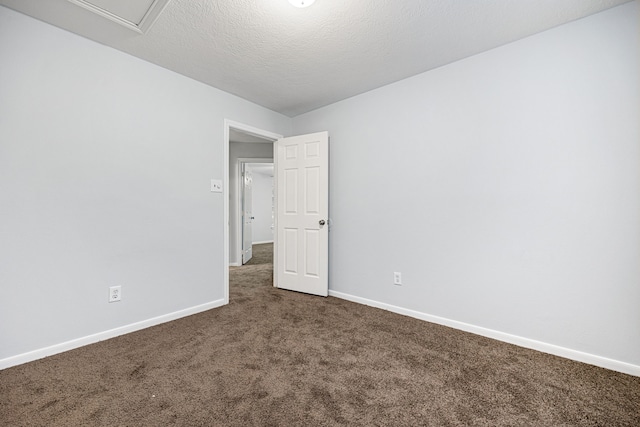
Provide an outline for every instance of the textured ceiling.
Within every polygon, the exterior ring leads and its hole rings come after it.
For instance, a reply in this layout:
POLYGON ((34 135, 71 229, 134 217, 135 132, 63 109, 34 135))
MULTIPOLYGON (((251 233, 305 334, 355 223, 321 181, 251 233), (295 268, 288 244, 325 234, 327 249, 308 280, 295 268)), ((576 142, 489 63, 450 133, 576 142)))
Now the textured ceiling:
POLYGON ((294 116, 516 40, 623 3, 627 0, 317 0, 312 6, 302 9, 293 7, 285 0, 171 0, 153 26, 144 34, 138 34, 66 0, 0 0, 1 4, 210 85, 289 116, 294 116))

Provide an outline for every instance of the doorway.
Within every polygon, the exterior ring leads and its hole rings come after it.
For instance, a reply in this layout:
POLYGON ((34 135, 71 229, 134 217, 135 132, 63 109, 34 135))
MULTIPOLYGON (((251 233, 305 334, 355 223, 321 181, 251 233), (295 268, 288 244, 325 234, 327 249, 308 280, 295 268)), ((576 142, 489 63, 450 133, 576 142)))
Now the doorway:
POLYGON ((274 165, 271 159, 254 159, 238 158, 238 169, 240 173, 238 180, 240 184, 238 214, 237 222, 239 226, 239 250, 241 255, 235 257, 243 265, 250 261, 253 255, 252 251, 253 245, 273 243, 274 239, 275 220, 274 179, 274 165))
POLYGON ((328 232, 331 224, 328 211, 329 137, 327 131, 284 138, 279 135, 225 119, 224 170, 223 192, 230 197, 223 197, 224 209, 224 302, 229 303, 229 268, 242 264, 241 242, 242 230, 238 231, 240 220, 239 212, 240 186, 241 180, 238 174, 241 156, 255 153, 250 148, 263 151, 259 159, 271 159, 274 164, 274 190, 275 220, 273 262, 273 285, 280 288, 321 296, 328 296, 328 232), (230 253, 235 258, 230 264, 230 253))
POLYGON ((223 186, 225 193, 229 195, 224 201, 225 224, 224 235, 224 246, 225 250, 224 263, 224 271, 225 303, 229 303, 229 266, 242 266, 242 223, 240 214, 241 210, 241 164, 273 164, 274 142, 283 136, 281 135, 229 120, 225 120, 224 127, 225 131, 224 150, 225 165, 223 186))

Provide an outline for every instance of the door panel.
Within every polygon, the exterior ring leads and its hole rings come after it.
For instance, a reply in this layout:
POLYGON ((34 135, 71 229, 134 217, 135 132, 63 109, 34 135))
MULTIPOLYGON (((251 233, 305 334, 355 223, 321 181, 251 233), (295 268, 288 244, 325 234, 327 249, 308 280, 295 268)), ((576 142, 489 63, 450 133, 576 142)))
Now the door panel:
POLYGON ((297 193, 298 193, 297 186, 298 171, 295 169, 285 169, 284 174, 284 191, 283 193, 285 197, 285 210, 286 214, 291 214, 295 215, 298 211, 297 206, 297 200, 298 202, 297 193))
POLYGON ((279 139, 276 144, 276 157, 277 195, 278 203, 276 223, 277 232, 274 277, 275 287, 324 296, 328 296, 328 132, 279 139))
POLYGON ((284 260, 285 264, 284 269, 285 273, 297 274, 297 240, 298 230, 289 228, 285 229, 284 254, 285 252, 284 260))
POLYGON ((320 244, 320 232, 317 230, 305 230, 305 267, 304 272, 307 277, 319 277, 319 261, 318 263, 320 244))

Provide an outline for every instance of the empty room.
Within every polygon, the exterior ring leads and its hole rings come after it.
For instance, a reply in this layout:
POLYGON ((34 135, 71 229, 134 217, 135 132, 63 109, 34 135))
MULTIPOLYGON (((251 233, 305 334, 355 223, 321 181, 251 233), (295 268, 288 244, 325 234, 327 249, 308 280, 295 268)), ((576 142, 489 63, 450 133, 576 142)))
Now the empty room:
POLYGON ((639 426, 640 417, 640 1, 616 0, 236 0, 0 0, 0 425, 15 426, 313 426, 317 425, 404 426, 639 426))

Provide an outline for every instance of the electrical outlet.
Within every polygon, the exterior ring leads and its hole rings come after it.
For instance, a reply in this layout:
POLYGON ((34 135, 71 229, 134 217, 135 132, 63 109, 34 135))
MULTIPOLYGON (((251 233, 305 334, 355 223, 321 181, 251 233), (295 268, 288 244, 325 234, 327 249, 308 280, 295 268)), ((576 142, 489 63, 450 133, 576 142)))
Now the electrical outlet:
POLYGON ((121 286, 113 286, 109 288, 109 298, 108 302, 110 303, 120 301, 121 299, 121 286))
POLYGON ((401 274, 400 272, 394 272, 394 285, 402 285, 402 281, 401 274))

